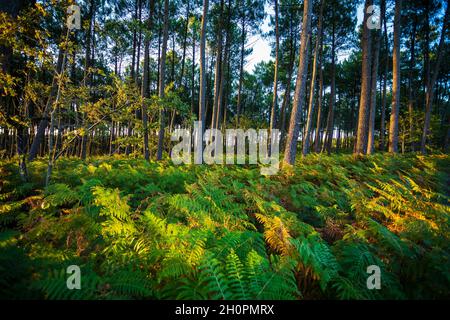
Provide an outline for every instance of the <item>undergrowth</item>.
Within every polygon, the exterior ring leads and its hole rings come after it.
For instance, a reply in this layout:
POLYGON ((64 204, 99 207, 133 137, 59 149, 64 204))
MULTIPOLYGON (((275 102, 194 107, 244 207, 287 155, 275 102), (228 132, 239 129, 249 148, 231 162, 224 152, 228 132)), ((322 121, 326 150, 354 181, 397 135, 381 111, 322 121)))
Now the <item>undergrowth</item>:
POLYGON ((421 156, 416 155, 400 156, 378 154, 356 160, 350 155, 311 155, 273 176, 262 177, 257 166, 177 166, 134 159, 114 158, 95 158, 85 162, 74 158, 58 160, 50 187, 44 189, 42 184, 47 162, 39 160, 29 164, 29 182, 20 181, 16 162, 6 161, 1 164, 0 205, 0 298, 45 299, 420 299, 449 298, 450 279, 449 216, 449 181, 450 161, 447 155, 421 156), (81 267, 81 290, 68 290, 66 268, 73 263, 81 267), (381 270, 381 290, 367 290, 368 265, 378 265, 381 270))

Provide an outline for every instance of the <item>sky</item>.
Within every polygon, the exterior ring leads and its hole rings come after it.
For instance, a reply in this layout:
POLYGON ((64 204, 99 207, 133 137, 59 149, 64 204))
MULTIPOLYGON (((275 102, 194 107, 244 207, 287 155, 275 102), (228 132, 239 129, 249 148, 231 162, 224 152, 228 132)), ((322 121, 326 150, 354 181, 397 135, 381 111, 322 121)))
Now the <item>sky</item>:
MULTIPOLYGON (((246 44, 252 44, 253 52, 247 57, 246 62, 247 62, 244 67, 245 71, 252 72, 256 64, 262 61, 268 61, 273 59, 270 55, 271 51, 269 39, 264 39, 261 35, 257 35, 249 38, 246 44)), ((270 20, 270 15, 274 14, 273 6, 266 4, 265 10, 266 12, 266 17, 261 27, 262 32, 267 33, 270 28, 269 24, 270 20)), ((360 4, 357 9, 357 29, 362 22, 363 18, 363 4, 360 4)))

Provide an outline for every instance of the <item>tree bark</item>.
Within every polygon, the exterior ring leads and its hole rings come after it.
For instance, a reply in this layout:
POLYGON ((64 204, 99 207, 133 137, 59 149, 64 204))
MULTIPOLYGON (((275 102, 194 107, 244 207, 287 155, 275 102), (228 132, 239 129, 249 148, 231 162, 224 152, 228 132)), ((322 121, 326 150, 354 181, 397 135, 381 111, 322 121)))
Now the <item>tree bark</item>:
POLYGON ((327 126, 326 131, 327 133, 325 142, 324 147, 328 154, 332 153, 331 152, 333 138, 334 128, 334 112, 336 97, 336 79, 335 81, 336 75, 336 70, 335 39, 335 20, 333 16, 332 29, 332 34, 331 57, 331 81, 330 96, 330 100, 327 121, 327 126))
MULTIPOLYGON (((161 55, 160 66, 159 88, 159 92, 158 94, 160 99, 164 98, 165 90, 165 72, 166 58, 168 35, 168 19, 169 11, 168 0, 164 0, 164 12, 163 35, 163 39, 161 55)), ((164 140, 165 114, 164 106, 160 106, 159 123, 158 145, 157 154, 157 159, 159 162, 162 158, 164 140)))
MULTIPOLYGON (((370 104, 369 119, 368 138, 367 149, 366 154, 372 154, 374 150, 375 132, 375 123, 376 105, 377 85, 378 73, 379 57, 381 41, 381 36, 380 31, 376 30, 374 42, 373 53, 372 67, 371 74, 371 83, 370 104)), ((385 0, 381 0, 380 19, 380 27, 384 18, 385 4, 385 0)))
POLYGON ((400 37, 401 28, 400 30, 401 6, 401 0, 396 0, 395 3, 394 31, 393 56, 393 84, 392 95, 393 99, 392 104, 390 120, 389 137, 389 152, 394 153, 398 153, 398 123, 400 103, 400 37))
POLYGON ((383 81, 382 98, 381 104, 380 137, 380 141, 379 150, 384 151, 385 149, 385 131, 386 107, 387 101, 386 94, 387 84, 389 53, 389 49, 386 17, 383 21, 384 30, 384 34, 385 58, 384 62, 385 66, 383 77, 383 81))
MULTIPOLYGON (((318 105, 317 118, 315 135, 314 144, 314 152, 318 153, 320 150, 320 140, 321 120, 322 101, 323 93, 323 70, 322 66, 320 66, 319 73, 319 90, 318 105)), ((321 61, 322 59, 322 51, 323 49, 321 48, 321 61)), ((322 42, 321 46, 324 44, 322 42)))
POLYGON ((273 93, 273 97, 270 121, 269 133, 269 137, 271 137, 271 133, 276 124, 275 125, 276 117, 275 119, 276 114, 278 94, 277 95, 278 85, 278 75, 279 53, 279 38, 278 15, 278 0, 274 0, 275 20, 275 38, 276 42, 275 49, 275 57, 274 72, 273 93))
POLYGON ((243 11, 242 9, 241 20, 241 39, 240 60, 240 68, 239 75, 238 94, 237 98, 236 115, 236 127, 240 126, 239 125, 239 119, 241 111, 242 88, 243 84, 243 74, 244 76, 243 69, 244 65, 245 43, 245 37, 246 39, 245 26, 246 18, 244 9, 243 11))
MULTIPOLYGON (((319 50, 321 50, 322 25, 323 13, 323 9, 325 0, 321 0, 319 18, 318 25, 316 42, 314 51, 314 55, 312 71, 309 101, 308 111, 306 124, 305 135, 303 139, 303 146, 302 153, 304 157, 309 151, 311 131, 313 118, 314 108, 314 99, 316 83, 317 65, 319 56, 319 50)), ((319 71, 321 68, 321 62, 319 62, 319 71)))
MULTIPOLYGON (((147 162, 150 158, 149 145, 148 118, 147 105, 148 101, 146 101, 150 96, 149 66, 149 58, 150 37, 147 33, 144 37, 144 58, 143 75, 141 89, 141 96, 143 100, 142 109, 143 132, 144 148, 144 157, 147 162)), ((152 17, 154 9, 154 1, 150 0, 149 7, 149 14, 147 24, 148 30, 150 33, 152 26, 152 17)))
POLYGON ((371 36, 370 31, 367 26, 369 15, 367 12, 368 7, 373 4, 371 0, 366 0, 364 8, 363 33, 362 38, 362 77, 360 101, 355 150, 355 154, 365 154, 367 147, 368 119, 369 113, 370 103, 371 73, 370 75, 371 67, 371 36))
POLYGON ((293 104, 290 121, 289 130, 285 149, 284 160, 284 164, 293 165, 295 161, 300 125, 300 120, 305 97, 306 79, 308 67, 308 59, 311 31, 311 24, 312 0, 305 0, 304 3, 302 26, 301 42, 299 56, 299 63, 293 104))
MULTIPOLYGON (((199 118, 201 125, 201 132, 197 132, 202 138, 205 127, 206 105, 206 68, 205 50, 206 46, 206 33, 207 19, 209 0, 203 0, 203 9, 201 25, 200 46, 200 74, 199 97, 199 106, 198 110, 199 118)), ((198 146, 196 155, 199 163, 202 163, 203 155, 203 150, 202 146, 198 146)))
POLYGON ((411 150, 414 151, 415 149, 415 141, 413 140, 414 132, 414 124, 413 113, 415 101, 415 96, 413 90, 413 80, 415 64, 415 43, 417 23, 417 16, 414 16, 413 25, 410 42, 410 59, 409 68, 408 91, 408 101, 409 123, 409 131, 411 142, 411 150))

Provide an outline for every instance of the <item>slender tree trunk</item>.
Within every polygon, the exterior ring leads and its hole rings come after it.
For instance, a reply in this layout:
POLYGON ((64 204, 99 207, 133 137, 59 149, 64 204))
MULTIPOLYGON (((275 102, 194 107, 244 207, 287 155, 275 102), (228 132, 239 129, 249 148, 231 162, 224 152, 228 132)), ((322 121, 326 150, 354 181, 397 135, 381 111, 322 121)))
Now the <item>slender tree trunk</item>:
POLYGON ((288 74, 286 86, 285 90, 280 118, 281 118, 280 129, 281 135, 281 139, 280 145, 283 145, 285 139, 286 133, 286 118, 288 106, 290 105, 290 97, 293 69, 295 57, 294 33, 292 26, 292 18, 289 21, 290 37, 289 35, 290 58, 288 68, 288 74))
POLYGON ((368 7, 373 4, 371 0, 366 0, 364 10, 363 30, 362 41, 362 77, 360 101, 359 109, 358 122, 355 151, 355 154, 364 154, 367 148, 368 120, 370 105, 371 72, 371 38, 370 31, 367 26, 369 15, 367 12, 368 7))
MULTIPOLYGON (((303 141, 303 148, 302 153, 304 157, 309 151, 311 131, 314 111, 314 96, 316 85, 316 79, 318 58, 320 57, 319 51, 321 50, 322 25, 323 9, 325 0, 321 0, 319 18, 318 25, 316 42, 314 51, 314 55, 312 71, 308 110, 306 125, 305 134, 303 141)), ((321 68, 321 62, 319 62, 319 71, 321 68)))
POLYGON ((425 118, 424 127, 422 135, 421 146, 421 153, 426 155, 426 144, 430 126, 431 114, 432 107, 434 95, 434 87, 439 73, 440 65, 442 61, 444 53, 444 48, 446 32, 448 27, 449 19, 449 14, 450 6, 447 0, 447 6, 440 38, 439 45, 437 51, 437 57, 433 72, 432 77, 428 83, 428 86, 426 94, 426 103, 425 118))
MULTIPOLYGON (((208 10, 209 0, 203 0, 203 11, 201 24, 200 47, 200 74, 199 97, 199 106, 198 110, 199 118, 201 124, 201 128, 197 134, 203 137, 203 133, 205 128, 206 104, 206 67, 205 51, 206 45, 206 31, 208 10)), ((197 161, 202 164, 203 154, 203 146, 197 146, 197 161)))
MULTIPOLYGON (((165 72, 166 56, 168 36, 168 21, 169 11, 168 0, 164 0, 164 10, 163 39, 161 56, 160 67, 159 90, 158 94, 160 99, 164 98, 165 90, 165 72)), ((164 106, 161 106, 160 110, 159 125, 158 143, 157 156, 158 161, 162 159, 163 148, 164 140, 164 129, 165 125, 164 123, 165 113, 164 106)))
POLYGON ((387 83, 388 69, 389 53, 389 49, 387 29, 387 24, 386 19, 383 20, 384 32, 385 57, 384 63, 385 67, 383 75, 383 83, 382 96, 381 109, 380 138, 380 142, 379 149, 383 151, 385 150, 385 138, 386 108, 387 100, 386 95, 387 83))
POLYGON ((307 69, 308 71, 308 57, 311 33, 311 23, 312 1, 308 0, 304 0, 304 5, 300 51, 299 56, 299 63, 293 104, 290 121, 289 132, 286 144, 284 158, 284 164, 293 165, 295 161, 300 125, 300 120, 305 96, 307 69))
POLYGON ((219 97, 220 85, 222 66, 222 43, 223 39, 222 35, 223 25, 223 14, 224 2, 225 1, 221 0, 220 5, 220 14, 218 30, 217 36, 217 40, 216 63, 215 68, 214 91, 214 97, 212 115, 211 124, 211 128, 214 129, 218 127, 217 121, 219 109, 219 97))
MULTIPOLYGON (((317 118, 315 135, 314 144, 314 152, 318 153, 320 150, 320 140, 321 120, 322 101, 323 93, 323 69, 321 64, 319 71, 319 90, 318 105, 317 118)), ((323 49, 321 48, 321 62, 323 58, 322 55, 322 51, 323 49)), ((322 42, 321 46, 324 44, 322 42)))
POLYGON ((415 100, 415 96, 413 90, 413 80, 415 64, 415 43, 417 23, 417 16, 414 16, 413 23, 413 27, 411 35, 410 44, 410 54, 411 52, 409 68, 408 91, 408 100, 409 122, 409 132, 411 143, 411 150, 414 152, 415 148, 414 133, 414 124, 413 113, 415 100))
MULTIPOLYGON (((376 30, 374 41, 372 66, 371 75, 371 82, 370 105, 369 120, 368 135, 367 154, 372 154, 374 150, 375 132, 375 122, 376 106, 377 84, 378 74, 379 56, 381 41, 381 36, 380 31, 376 30)), ((385 6, 385 0, 381 0, 380 23, 380 27, 384 18, 385 6)))
MULTIPOLYGON (((425 9, 425 34, 424 55, 424 79, 423 86, 424 92, 427 90, 430 79, 430 24, 430 20, 429 16, 430 8, 430 1, 424 1, 425 9)), ((424 96, 423 105, 426 106, 426 93, 424 96)))
POLYGON ((220 83, 217 114, 216 121, 216 128, 220 128, 220 125, 222 121, 222 115, 224 108, 226 108, 225 102, 227 93, 226 86, 227 86, 226 81, 226 76, 228 71, 227 69, 228 65, 229 53, 231 43, 230 38, 231 11, 231 0, 228 0, 227 11, 226 32, 226 36, 224 52, 224 56, 223 60, 221 64, 220 83))
POLYGON ((330 100, 327 121, 327 133, 325 142, 324 146, 328 154, 332 153, 331 152, 334 130, 334 112, 336 97, 336 87, 335 83, 336 73, 336 66, 335 43, 335 20, 333 17, 332 28, 332 32, 331 61, 331 81, 330 96, 330 100))
MULTIPOLYGON (((88 69, 92 66, 93 60, 93 51, 91 48, 93 41, 93 26, 95 18, 95 0, 90 0, 90 7, 88 16, 89 22, 88 29, 86 35, 86 44, 85 67, 85 71, 83 84, 89 92, 89 97, 91 93, 90 90, 92 76, 88 69)), ((83 115, 83 124, 85 129, 82 137, 81 146, 81 151, 80 158, 85 161, 87 154, 87 145, 89 136, 87 131, 88 123, 87 115, 86 111, 83 115)))
POLYGON ((275 20, 275 38, 276 42, 275 49, 275 57, 274 72, 273 93, 273 97, 270 121, 269 133, 269 137, 271 137, 271 133, 275 127, 277 103, 278 95, 278 75, 279 53, 279 38, 278 15, 278 0, 274 0, 275 20))
POLYGON ((239 119, 241 112, 242 89, 243 83, 243 78, 244 74, 243 69, 244 65, 245 43, 246 34, 245 30, 246 24, 245 26, 246 20, 245 9, 242 9, 241 18, 241 39, 240 60, 240 68, 239 75, 238 94, 237 98, 236 115, 236 127, 240 126, 239 125, 239 119))
POLYGON ((400 36, 401 28, 400 30, 401 7, 401 0, 396 0, 395 3, 394 31, 393 56, 393 84, 392 95, 393 99, 392 104, 390 120, 389 137, 389 152, 394 153, 398 153, 398 122, 400 103, 400 36))
POLYGON ((187 45, 188 29, 189 25, 190 5, 190 1, 187 1, 186 16, 186 20, 183 37, 183 49, 181 65, 181 69, 179 81, 179 86, 181 87, 184 76, 185 65, 186 49, 187 45))
MULTIPOLYGON (((143 132, 144 148, 144 157, 147 162, 150 158, 149 145, 148 119, 148 115, 147 106, 148 102, 147 100, 150 96, 149 58, 150 59, 149 53, 150 41, 150 37, 147 33, 144 37, 144 58, 143 75, 141 89, 141 95, 143 100, 142 109, 143 132)), ((152 27, 152 17, 154 10, 154 1, 150 0, 149 7, 149 14, 147 23, 148 31, 151 31, 152 27)))
POLYGON ((192 48, 192 65, 191 84, 191 113, 193 114, 195 111, 195 57, 196 41, 195 28, 193 28, 192 35, 192 39, 193 43, 192 48))

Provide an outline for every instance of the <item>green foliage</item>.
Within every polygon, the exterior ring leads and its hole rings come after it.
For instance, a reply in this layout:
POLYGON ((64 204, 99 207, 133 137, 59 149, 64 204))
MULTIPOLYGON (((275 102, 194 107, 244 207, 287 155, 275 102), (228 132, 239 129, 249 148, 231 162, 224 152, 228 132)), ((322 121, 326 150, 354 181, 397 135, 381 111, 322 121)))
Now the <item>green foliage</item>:
POLYGON ((345 155, 325 156, 310 155, 290 169, 271 177, 261 177, 256 166, 234 167, 173 166, 169 164, 117 158, 106 160, 97 157, 86 164, 78 160, 61 159, 55 168, 53 183, 44 190, 37 188, 33 177, 42 177, 46 164, 38 161, 30 166, 31 182, 24 183, 14 178, 15 164, 7 163, 1 168, 6 174, 1 192, 0 219, 2 230, 0 234, 0 296, 7 298, 84 299, 313 299, 321 298, 344 299, 364 299, 447 298, 450 281, 449 219, 448 156, 407 156, 375 155, 359 161, 345 155), (72 264, 79 265, 82 271, 82 290, 67 290, 66 285, 66 267, 72 264), (381 268, 382 290, 367 290, 367 268, 372 264, 381 268))

